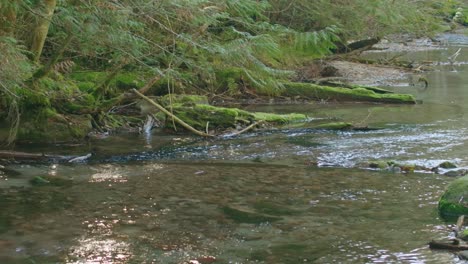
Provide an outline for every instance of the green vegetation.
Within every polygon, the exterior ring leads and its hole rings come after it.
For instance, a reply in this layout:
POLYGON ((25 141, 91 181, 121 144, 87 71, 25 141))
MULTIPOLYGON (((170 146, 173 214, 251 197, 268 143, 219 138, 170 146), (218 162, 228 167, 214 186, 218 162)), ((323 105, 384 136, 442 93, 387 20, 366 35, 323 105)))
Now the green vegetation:
POLYGON ((464 177, 457 179, 450 183, 445 192, 440 199, 438 207, 440 215, 447 217, 454 217, 465 214, 468 214, 468 204, 465 198, 468 194, 468 176, 464 176, 464 177))
MULTIPOLYGON (((303 63, 332 53, 350 40, 376 38, 393 33, 411 33, 417 35, 429 35, 438 30, 444 19, 453 18, 457 12, 465 13, 462 4, 456 1, 397 1, 378 0, 369 2, 364 0, 336 1, 233 0, 210 1, 206 0, 147 1, 141 0, 130 1, 34 0, 0 0, 0 110, 0 120, 6 120, 12 129, 6 143, 12 143, 18 135, 25 135, 20 128, 29 123, 33 127, 46 123, 60 123, 71 129, 69 114, 85 115, 95 130, 106 130, 126 123, 112 110, 133 100, 127 93, 132 89, 138 89, 148 95, 161 95, 177 93, 206 95, 210 98, 215 97, 275 96, 297 93, 298 86, 289 82, 295 74, 295 69, 303 63)), ((371 98, 381 102, 414 102, 412 98, 398 95, 374 94, 368 89, 356 88, 352 93, 337 99, 356 100, 371 98)), ((71 131, 70 134, 83 135, 83 131, 71 131)), ((323 88, 329 96, 330 88, 323 88)), ((51 132, 52 124, 44 133, 51 132)), ((306 96, 312 100, 319 97, 306 96)))

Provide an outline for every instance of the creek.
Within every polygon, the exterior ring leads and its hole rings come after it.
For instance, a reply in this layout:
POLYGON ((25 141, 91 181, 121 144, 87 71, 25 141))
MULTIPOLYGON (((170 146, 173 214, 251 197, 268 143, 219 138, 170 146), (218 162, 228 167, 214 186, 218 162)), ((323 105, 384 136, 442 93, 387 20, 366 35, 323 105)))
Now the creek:
MULTIPOLYGON (((453 161, 460 167, 468 167, 468 160, 464 146, 468 139, 468 73, 468 40, 461 36, 446 35, 442 37, 451 45, 434 49, 421 49, 404 55, 407 60, 442 62, 432 65, 433 71, 421 73, 429 83, 428 89, 407 85, 418 76, 412 75, 391 85, 390 89, 415 95, 423 104, 396 106, 376 104, 350 104, 264 105, 245 106, 249 110, 283 113, 300 112, 318 119, 336 119, 383 129, 370 131, 325 131, 295 126, 206 141, 186 135, 167 135, 158 130, 148 136, 119 134, 91 143, 95 154, 88 164, 13 164, 6 166, 9 170, 0 175, 0 263, 190 263, 293 263, 461 263, 453 253, 428 250, 429 240, 447 238, 451 229, 437 214, 437 202, 445 187, 454 178, 427 173, 398 173, 360 169, 360 164, 373 160, 390 160, 433 167, 444 161, 453 161), (74 183, 61 186, 32 186, 30 180, 40 174, 72 179, 74 183), (236 211, 271 216, 275 221, 256 221, 239 216, 236 211), (456 63, 450 65, 446 58, 462 48, 456 63)), ((28 145, 17 149, 30 152, 42 151, 59 154, 77 154, 89 151, 91 147, 79 145, 36 146, 28 145)), ((390 51, 366 56, 395 56, 390 51)))

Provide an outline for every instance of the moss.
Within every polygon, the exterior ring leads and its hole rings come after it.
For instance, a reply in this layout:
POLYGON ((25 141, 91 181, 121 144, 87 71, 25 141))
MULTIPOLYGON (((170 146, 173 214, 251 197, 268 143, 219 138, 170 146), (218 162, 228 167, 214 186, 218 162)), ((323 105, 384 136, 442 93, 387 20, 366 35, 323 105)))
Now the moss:
POLYGON ((342 83, 338 82, 327 82, 325 84, 331 87, 339 87, 353 89, 359 89, 363 88, 367 90, 373 91, 373 92, 381 94, 390 94, 395 92, 388 90, 382 88, 369 86, 358 85, 342 83))
POLYGON ((294 122, 302 122, 307 120, 307 116, 303 114, 298 114, 294 113, 282 115, 280 114, 267 113, 259 112, 255 112, 253 113, 255 120, 260 121, 264 121, 269 123, 282 124, 294 122))
POLYGON ((464 176, 464 177, 457 179, 450 183, 445 192, 440 199, 438 205, 439 213, 443 216, 458 216, 464 214, 468 214, 468 176, 464 176))
POLYGON ((20 89, 17 91, 17 95, 21 97, 24 100, 21 100, 21 106, 19 107, 23 108, 23 112, 26 113, 37 110, 38 108, 49 107, 51 106, 50 98, 48 97, 46 93, 39 91, 28 89, 20 89))
POLYGON ((285 88, 283 95, 291 97, 292 96, 299 96, 311 99, 318 100, 345 101, 359 101, 372 102, 389 103, 412 104, 416 103, 415 99, 412 95, 406 94, 400 94, 384 93, 386 94, 377 93, 364 87, 361 87, 352 89, 317 85, 310 83, 301 83, 289 82, 284 84, 285 88))
POLYGON ((41 118, 42 121, 27 119, 29 120, 22 120, 17 135, 17 140, 21 142, 28 142, 47 143, 71 141, 85 137, 91 130, 92 128, 90 120, 87 116, 79 115, 81 116, 68 115, 66 120, 58 118, 56 114, 52 114, 47 118, 43 119, 41 118))
POLYGON ((258 224, 268 222, 272 222, 277 221, 282 219, 279 217, 272 216, 260 214, 243 210, 236 209, 231 207, 226 206, 222 208, 223 213, 229 218, 239 223, 247 223, 258 224))
POLYGON ((77 85, 78 89, 83 92, 90 93, 94 92, 94 91, 96 87, 96 83, 92 82, 87 82, 88 81, 84 82, 78 82, 77 85))
POLYGON ((117 74, 113 81, 116 87, 117 88, 123 90, 127 90, 131 89, 136 88, 136 89, 141 87, 145 84, 142 80, 140 75, 136 73, 130 72, 124 72, 126 73, 121 73, 117 74))
POLYGON ((173 94, 169 95, 169 94, 156 99, 159 101, 161 105, 166 106, 170 105, 170 103, 175 104, 189 105, 200 104, 208 104, 208 99, 206 96, 196 95, 189 95, 173 94))
POLYGON ((106 72, 99 72, 91 71, 87 71, 85 72, 73 72, 70 76, 71 79, 76 81, 79 82, 89 82, 96 83, 104 80, 107 74, 106 72))
MULTIPOLYGON (((307 116, 300 114, 294 114, 282 115, 266 113, 252 113, 236 108, 231 108, 217 107, 209 105, 193 103, 195 101, 204 100, 205 97, 193 96, 191 97, 185 98, 186 103, 177 103, 173 104, 172 107, 173 114, 195 128, 201 130, 205 130, 208 123, 208 128, 211 129, 224 130, 228 128, 233 128, 239 125, 248 125, 255 121, 264 121, 271 124, 282 124, 307 120, 307 116)), ((171 127, 173 122, 168 117, 165 124, 171 127)), ((148 111, 143 103, 140 107, 144 112, 148 111)), ((165 107, 169 110, 171 108, 165 107)), ((183 102, 184 100, 179 101, 183 102)))
MULTIPOLYGON (((207 126, 212 129, 225 129, 234 127, 239 123, 249 123, 255 118, 252 114, 246 111, 234 108, 230 108, 216 107, 208 105, 197 104, 192 106, 186 106, 179 104, 175 104, 172 109, 174 114, 181 119, 193 127, 200 130, 205 130, 207 126)), ((172 125, 169 117, 166 123, 170 126, 172 125)))

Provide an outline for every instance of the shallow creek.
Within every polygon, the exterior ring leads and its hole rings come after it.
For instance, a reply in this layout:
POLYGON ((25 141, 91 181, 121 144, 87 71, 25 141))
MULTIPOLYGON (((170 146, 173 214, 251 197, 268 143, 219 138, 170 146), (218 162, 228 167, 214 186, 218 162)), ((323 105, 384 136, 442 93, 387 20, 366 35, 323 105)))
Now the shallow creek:
MULTIPOLYGON (((468 73, 468 49, 458 37, 445 36, 453 45, 439 49, 413 52, 405 56, 410 60, 447 62, 447 58, 461 47, 462 51, 457 61, 462 63, 433 65, 434 71, 421 74, 430 82, 427 89, 405 85, 416 76, 411 76, 396 83, 390 89, 413 94, 424 103, 412 106, 394 106, 370 104, 328 104, 247 106, 249 110, 305 113, 316 119, 336 119, 383 129, 366 132, 336 132, 312 130, 305 126, 293 126, 271 131, 244 134, 237 138, 228 138, 205 141, 186 136, 168 136, 156 131, 150 137, 142 135, 118 135, 93 143, 94 157, 86 164, 9 165, 8 168, 20 173, 8 172, 0 175, 0 263, 190 263, 301 263, 458 263, 459 259, 449 252, 430 251, 426 245, 430 240, 445 238, 450 234, 450 228, 438 217, 436 209, 438 198, 452 178, 426 173, 403 174, 359 169, 360 164, 372 160, 391 160, 432 167, 447 159, 462 167, 468 166, 468 159, 464 146, 468 139, 468 73), (74 180, 73 184, 64 186, 31 186, 30 179, 39 175, 53 175, 74 180), (276 221, 251 223, 228 212, 226 208, 272 216, 276 221)), ((55 153, 83 153, 90 150, 85 146, 28 146, 27 151, 43 151, 55 153)))

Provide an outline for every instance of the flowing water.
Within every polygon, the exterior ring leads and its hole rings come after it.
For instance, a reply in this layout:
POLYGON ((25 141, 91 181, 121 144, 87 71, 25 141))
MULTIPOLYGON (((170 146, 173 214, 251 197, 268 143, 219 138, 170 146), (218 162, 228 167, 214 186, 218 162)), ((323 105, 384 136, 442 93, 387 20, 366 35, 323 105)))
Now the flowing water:
MULTIPOLYGON (((432 167, 443 161, 451 161, 462 167, 468 167, 464 146, 468 139, 467 74, 468 48, 463 45, 468 41, 460 36, 446 36, 452 45, 438 49, 413 52, 407 55, 408 59, 420 61, 442 61, 432 66, 436 70, 422 74, 430 82, 427 89, 404 84, 418 77, 412 76, 393 85, 392 89, 413 94, 424 103, 410 106, 394 106, 374 104, 324 104, 247 106, 248 110, 306 113, 318 122, 337 119, 382 129, 378 130, 335 132, 314 130, 308 125, 244 134, 236 138, 224 138, 206 141, 187 136, 169 136, 156 131, 151 136, 135 135, 117 135, 93 143, 94 156, 88 164, 12 164, 0 177, 0 263, 313 263, 456 263, 461 261, 453 253, 428 250, 427 244, 430 240, 448 238, 451 229, 437 214, 437 201, 446 186, 454 178, 426 173, 410 173, 406 174, 360 169, 361 164, 373 160, 389 160, 432 167), (31 186, 30 179, 43 175, 71 179, 73 184, 31 186), (455 64, 444 63, 460 46, 462 50, 455 64)), ((51 152, 69 154, 89 151, 87 146, 29 146, 22 150, 51 152)))

